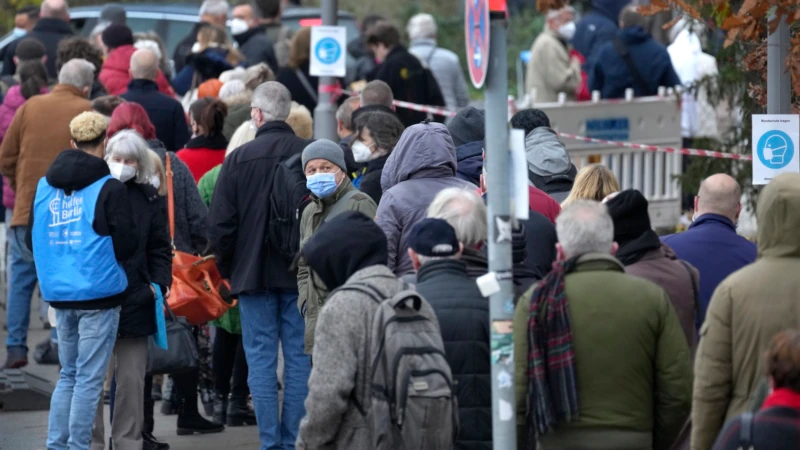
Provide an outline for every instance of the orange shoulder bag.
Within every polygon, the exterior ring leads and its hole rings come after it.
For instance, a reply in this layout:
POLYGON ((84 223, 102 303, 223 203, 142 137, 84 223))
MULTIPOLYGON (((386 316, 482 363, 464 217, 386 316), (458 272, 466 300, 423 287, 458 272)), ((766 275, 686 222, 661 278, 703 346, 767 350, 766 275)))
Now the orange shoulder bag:
POLYGON ((173 252, 172 271, 173 281, 167 303, 176 316, 183 316, 193 325, 203 324, 211 320, 220 318, 230 308, 236 305, 236 300, 231 299, 229 284, 223 280, 217 268, 214 256, 199 257, 188 253, 177 251, 174 245, 175 224, 173 174, 169 154, 166 156, 166 171, 168 198, 168 211, 171 243, 173 252))

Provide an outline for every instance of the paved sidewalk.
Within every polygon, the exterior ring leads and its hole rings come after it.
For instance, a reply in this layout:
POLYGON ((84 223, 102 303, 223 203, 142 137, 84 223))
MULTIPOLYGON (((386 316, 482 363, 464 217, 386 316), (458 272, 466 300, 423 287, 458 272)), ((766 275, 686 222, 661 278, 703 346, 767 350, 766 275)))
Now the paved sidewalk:
MULTIPOLYGON (((220 449, 230 450, 245 449, 257 449, 260 445, 256 426, 228 428, 223 433, 191 436, 176 436, 176 416, 162 416, 159 411, 160 402, 156 403, 155 435, 161 440, 169 443, 172 450, 187 450, 220 449)), ((32 412, 0 412, 0 450, 36 450, 45 449, 47 431, 48 411, 34 411, 32 412)), ((31 326, 28 337, 28 345, 32 350, 35 345, 49 337, 49 331, 44 330, 38 316, 38 306, 35 299, 31 315, 31 326)), ((24 370, 29 373, 51 381, 54 385, 58 377, 57 366, 40 366, 34 362, 31 349, 29 353, 30 363, 24 370)), ((5 340, 7 332, 0 326, 0 365, 4 362, 6 357, 5 340)), ((6 324, 6 311, 0 307, 0 323, 6 324)), ((106 415, 106 424, 108 424, 108 408, 104 408, 106 415)), ((110 431, 106 426, 106 433, 110 431)))

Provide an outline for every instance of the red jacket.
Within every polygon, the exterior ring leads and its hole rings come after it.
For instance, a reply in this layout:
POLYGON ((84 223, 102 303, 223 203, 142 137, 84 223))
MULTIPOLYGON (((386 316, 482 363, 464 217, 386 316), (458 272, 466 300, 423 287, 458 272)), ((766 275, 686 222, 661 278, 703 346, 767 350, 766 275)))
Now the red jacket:
POLYGON ((198 136, 190 139, 185 148, 175 153, 187 166, 190 170, 196 182, 199 182, 200 178, 213 168, 223 163, 225 157, 227 141, 222 134, 215 136, 198 136))
POLYGON ((553 199, 553 198, 543 191, 533 186, 529 186, 529 206, 530 210, 535 211, 547 217, 550 221, 554 223, 561 210, 560 204, 553 199))
MULTIPOLYGON (((131 45, 125 45, 112 50, 104 62, 99 75, 99 80, 103 84, 110 95, 120 95, 126 92, 131 79, 129 71, 131 57, 137 49, 131 45)), ((158 85, 159 91, 171 97, 176 97, 175 92, 163 73, 159 70, 155 81, 158 85)))

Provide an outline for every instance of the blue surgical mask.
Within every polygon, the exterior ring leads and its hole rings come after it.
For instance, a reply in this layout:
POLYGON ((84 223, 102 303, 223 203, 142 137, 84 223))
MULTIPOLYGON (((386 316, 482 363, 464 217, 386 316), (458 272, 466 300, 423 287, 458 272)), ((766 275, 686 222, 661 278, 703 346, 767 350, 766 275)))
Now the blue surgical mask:
POLYGON ((333 194, 336 190, 338 186, 335 179, 335 178, 337 172, 331 173, 319 173, 312 175, 307 178, 307 187, 313 194, 319 198, 324 198, 333 194))

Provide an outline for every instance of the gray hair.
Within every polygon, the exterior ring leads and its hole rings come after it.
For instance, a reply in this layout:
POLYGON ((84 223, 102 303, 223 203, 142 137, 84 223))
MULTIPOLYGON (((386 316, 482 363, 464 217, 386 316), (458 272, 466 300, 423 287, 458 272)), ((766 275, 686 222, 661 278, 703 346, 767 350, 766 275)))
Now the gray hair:
POLYGON ((394 99, 392 90, 386 82, 379 80, 373 80, 366 84, 360 94, 360 106, 363 107, 374 105, 382 105, 388 108, 392 108, 394 99))
POLYGON ((466 247, 473 247, 484 242, 487 238, 487 210, 482 198, 471 191, 459 188, 448 188, 439 192, 428 208, 428 217, 442 219, 448 222, 455 230, 458 240, 466 247))
POLYGON ((77 58, 68 61, 61 67, 58 78, 59 84, 65 84, 73 86, 79 89, 84 89, 93 85, 94 79, 95 66, 85 59, 77 58))
POLYGON ((202 3, 199 12, 199 16, 209 15, 212 16, 228 16, 229 6, 228 2, 224 0, 207 0, 202 3))
POLYGON ((337 110, 336 114, 336 118, 347 130, 354 131, 354 128, 352 119, 352 115, 354 111, 358 107, 359 97, 350 97, 342 103, 342 104, 337 110))
POLYGON ((413 16, 409 21, 407 25, 407 32, 410 40, 421 39, 435 39, 437 35, 437 25, 433 16, 426 13, 421 13, 413 16))
POLYGON ((109 141, 106 150, 105 160, 109 161, 113 155, 123 159, 136 161, 138 164, 137 174, 135 179, 136 183, 143 184, 149 183, 152 176, 156 174, 156 168, 149 154, 149 148, 145 140, 136 132, 132 130, 123 130, 114 135, 109 141))
POLYGON ((251 106, 262 111, 266 121, 285 121, 289 116, 291 109, 291 94, 285 86, 278 82, 271 81, 260 84, 255 90, 251 102, 251 106))
POLYGON ((557 9, 551 9, 547 12, 546 16, 546 20, 553 20, 559 18, 561 14, 565 12, 569 12, 574 14, 575 11, 573 7, 569 6, 567 6, 557 9))
POLYGON ((565 254, 569 258, 589 253, 610 253, 614 240, 614 228, 612 219, 608 212, 606 205, 590 200, 577 200, 564 208, 556 219, 556 228, 558 240, 565 254))

